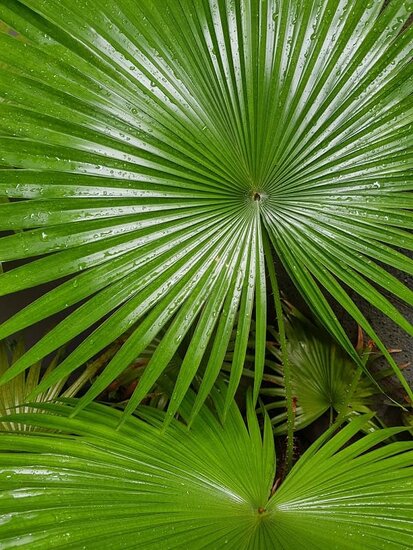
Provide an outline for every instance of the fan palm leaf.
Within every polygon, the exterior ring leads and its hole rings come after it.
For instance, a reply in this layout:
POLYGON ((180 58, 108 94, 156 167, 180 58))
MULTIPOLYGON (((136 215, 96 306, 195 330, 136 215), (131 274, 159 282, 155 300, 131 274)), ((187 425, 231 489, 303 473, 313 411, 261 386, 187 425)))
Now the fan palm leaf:
MULTIPOLYGON (((370 420, 368 415, 357 418, 335 435, 323 436, 301 457, 283 483, 274 489, 275 458, 271 427, 267 417, 262 438, 250 398, 248 409, 248 428, 235 404, 231 404, 224 427, 206 405, 200 410, 190 431, 176 419, 160 434, 166 414, 153 408, 139 407, 137 417, 128 418, 120 430, 116 429, 122 413, 102 405, 92 404, 71 418, 77 401, 44 406, 46 414, 16 414, 14 420, 44 429, 59 430, 58 434, 3 434, 0 438, 1 509, 4 514, 0 530, 1 548, 48 549, 52 547, 73 548, 172 548, 291 549, 303 546, 314 548, 361 549, 367 548, 400 549, 410 547, 413 538, 412 515, 412 467, 413 441, 382 444, 387 438, 399 432, 399 428, 380 430, 349 444, 350 439, 370 420)), ((182 404, 183 417, 189 418, 194 399, 191 395, 182 404)), ((213 395, 219 413, 224 412, 223 394, 215 391, 213 395)))
POLYGON ((18 232, 0 239, 0 261, 27 260, 0 276, 0 292, 4 295, 55 280, 59 284, 1 325, 1 339, 68 307, 76 307, 1 378, 6 381, 66 342, 93 327, 92 333, 37 387, 40 392, 87 361, 132 327, 132 334, 77 406, 81 408, 95 398, 164 330, 164 335, 126 409, 130 413, 153 386, 189 331, 192 335, 168 410, 169 420, 176 411, 202 361, 207 365, 194 410, 199 410, 219 373, 236 316, 240 319, 225 409, 229 408, 241 376, 252 318, 256 325, 254 397, 258 396, 264 363, 267 298, 263 241, 267 240, 315 314, 355 360, 360 361, 326 298, 329 293, 344 306, 388 358, 411 398, 413 394, 372 327, 346 291, 349 286, 412 335, 413 328, 379 288, 412 305, 413 293, 384 267, 391 266, 411 274, 413 262, 396 248, 412 250, 411 156, 412 27, 406 26, 412 3, 401 0, 366 2, 355 0, 240 0, 141 0, 111 0, 99 5, 89 0, 11 0, 0 3, 0 17, 13 32, 0 33, 0 123, 0 194, 11 201, 0 205, 0 230, 18 232))
MULTIPOLYGON (((289 312, 286 324, 286 330, 288 338, 288 349, 295 406, 294 425, 296 430, 304 428, 329 411, 331 421, 335 413, 341 413, 349 420, 355 415, 365 413, 373 413, 380 390, 376 382, 392 374, 390 369, 383 369, 372 376, 361 372, 358 366, 326 333, 293 310, 289 312)), ((271 383, 262 388, 261 393, 266 399, 265 409, 269 412, 274 428, 274 433, 278 435, 286 433, 286 396, 281 353, 279 347, 279 337, 275 331, 271 331, 275 341, 269 342, 267 348, 272 358, 265 363, 273 372, 264 378, 271 383)), ((369 346, 358 350, 369 369, 377 356, 369 346)), ((378 428, 377 423, 373 420, 368 424, 367 429, 378 428)))

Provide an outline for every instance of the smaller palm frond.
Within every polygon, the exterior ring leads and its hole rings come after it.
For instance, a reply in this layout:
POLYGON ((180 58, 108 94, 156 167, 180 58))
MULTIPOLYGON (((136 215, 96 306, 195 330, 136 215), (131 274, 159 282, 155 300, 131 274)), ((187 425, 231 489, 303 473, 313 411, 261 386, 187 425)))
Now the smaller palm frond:
MULTIPOLYGON (((356 415, 373 412, 376 405, 378 395, 383 394, 377 382, 392 374, 392 370, 387 368, 375 373, 374 378, 361 370, 358 366, 328 334, 305 318, 299 311, 287 304, 286 323, 289 358, 291 369, 296 430, 304 428, 329 411, 331 422, 335 413, 343 413, 348 420, 356 415)), ((264 376, 267 383, 260 391, 265 403, 264 407, 270 414, 275 434, 285 434, 287 430, 286 400, 279 337, 276 331, 270 328, 271 341, 267 342, 267 352, 270 357, 266 362, 267 368, 271 373, 264 376)), ((357 348, 364 363, 370 368, 379 355, 373 349, 370 343, 364 344, 363 338, 359 337, 357 348)), ((377 429, 382 422, 376 417, 369 422, 368 429, 377 429)))

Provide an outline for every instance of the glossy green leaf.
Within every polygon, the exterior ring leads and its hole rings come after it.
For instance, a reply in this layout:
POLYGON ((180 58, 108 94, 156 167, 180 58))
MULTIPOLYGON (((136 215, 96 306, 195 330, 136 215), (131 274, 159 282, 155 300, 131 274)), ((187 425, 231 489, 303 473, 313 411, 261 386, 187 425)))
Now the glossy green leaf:
POLYGON ((0 33, 0 196, 10 201, 0 203, 0 229, 17 232, 0 239, 0 261, 28 260, 0 276, 0 294, 5 295, 55 280, 59 285, 0 325, 0 339, 73 305, 75 309, 2 377, 4 383, 74 337, 86 332, 84 342, 44 381, 38 392, 64 378, 127 331, 131 336, 78 406, 85 406, 162 333, 159 346, 128 407, 130 413, 162 373, 185 335, 192 335, 170 405, 168 419, 174 416, 199 366, 206 366, 193 416, 205 400, 221 368, 236 318, 239 322, 226 403, 228 409, 241 377, 252 321, 256 326, 254 398, 258 395, 263 372, 267 299, 263 238, 267 240, 315 314, 356 363, 359 359, 324 296, 331 294, 363 327, 392 365, 411 398, 413 393, 373 329, 346 292, 349 286, 411 335, 413 328, 384 295, 388 292, 412 306, 413 292, 387 272, 387 266, 411 274, 413 262, 399 250, 412 249, 411 156, 413 111, 411 105, 413 27, 407 24, 413 5, 407 0, 364 2, 356 0, 108 0, 101 4, 87 0, 10 0, 0 2, 0 18, 5 22, 0 33))
MULTIPOLYGON (((369 416, 359 417, 334 436, 322 436, 298 461, 282 484, 275 489, 275 457, 270 422, 266 420, 262 438, 251 398, 248 404, 248 428, 234 402, 229 406, 225 426, 204 404, 189 430, 174 418, 166 431, 161 432, 165 415, 156 409, 141 407, 137 411, 140 418, 130 417, 116 430, 122 412, 93 403, 70 419, 76 401, 44 406, 46 414, 15 415, 14 420, 60 433, 0 435, 0 509, 4 515, 0 528, 1 548, 49 549, 53 547, 70 548, 168 548, 292 549, 302 546, 313 548, 362 549, 408 548, 412 539, 412 467, 413 443, 409 441, 381 444, 389 437, 399 432, 399 428, 380 430, 351 443, 351 438, 369 422, 369 416)), ((213 394, 216 407, 221 414, 225 405, 225 397, 215 390, 213 394)), ((187 419, 192 408, 192 398, 183 400, 182 413, 187 419)))

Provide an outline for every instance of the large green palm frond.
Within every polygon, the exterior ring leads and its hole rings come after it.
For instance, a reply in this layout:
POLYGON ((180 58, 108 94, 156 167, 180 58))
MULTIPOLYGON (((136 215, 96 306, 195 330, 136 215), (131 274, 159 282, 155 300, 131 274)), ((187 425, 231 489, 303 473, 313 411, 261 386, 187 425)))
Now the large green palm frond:
MULTIPOLYGON (((381 444, 400 429, 384 429, 349 444, 350 439, 368 422, 369 416, 358 417, 330 440, 323 436, 301 457, 283 483, 276 489, 274 447, 271 427, 267 417, 262 440, 251 399, 248 408, 248 429, 235 403, 231 404, 224 427, 205 405, 189 430, 175 419, 163 434, 164 413, 153 408, 138 408, 140 419, 132 417, 116 430, 122 412, 97 404, 89 405, 74 418, 70 417, 77 404, 74 400, 62 404, 44 405, 47 414, 15 415, 14 421, 61 433, 3 434, 0 438, 0 507, 3 517, 0 527, 0 544, 3 549, 19 547, 33 550, 55 548, 157 548, 260 549, 333 548, 342 549, 410 548, 413 535, 412 441, 381 444)), ((214 397, 219 413, 223 412, 224 396, 216 391, 214 397)), ((188 420, 193 404, 186 399, 182 407, 183 416, 188 420)))
MULTIPOLYGON (((26 259, 30 261, 1 275, 0 293, 7 294, 55 280, 60 284, 1 325, 1 338, 74 305, 75 309, 12 367, 4 381, 92 326, 94 330, 40 386, 39 391, 75 370, 133 326, 131 336, 79 404, 79 408, 91 401, 165 329, 164 336, 129 404, 130 413, 153 385, 190 330, 192 335, 168 410, 171 419, 202 361, 206 368, 195 409, 205 400, 218 374, 237 314, 239 322, 227 400, 228 408, 240 379, 252 318, 256 322, 255 398, 259 390, 265 354, 266 300, 265 257, 272 247, 314 312, 351 355, 355 353, 322 292, 333 295, 377 343, 377 335, 346 292, 348 285, 412 335, 413 328, 377 287, 382 287, 412 305, 413 293, 383 268, 388 265, 411 274, 413 262, 394 247, 413 249, 410 183, 408 176, 412 164, 406 148, 411 146, 412 27, 405 26, 412 6, 403 0, 368 2, 356 0, 165 0, 108 0, 102 4, 86 0, 10 0, 0 2, 0 16, 13 31, 0 34, 0 123, 0 193, 11 201, 0 206, 0 229, 17 232, 0 240, 0 261, 26 259)), ((394 368, 412 397, 411 391, 393 363, 394 368)))

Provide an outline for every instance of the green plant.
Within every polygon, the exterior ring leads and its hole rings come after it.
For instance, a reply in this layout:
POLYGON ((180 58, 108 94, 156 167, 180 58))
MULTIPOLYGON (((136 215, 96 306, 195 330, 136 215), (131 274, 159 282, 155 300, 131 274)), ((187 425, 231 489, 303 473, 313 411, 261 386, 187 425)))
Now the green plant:
MULTIPOLYGON (((165 413, 142 406, 138 411, 140 418, 129 418, 120 431, 115 430, 122 413, 101 405, 92 404, 71 419, 77 401, 69 400, 62 404, 44 405, 47 414, 16 414, 14 421, 52 430, 59 430, 59 434, 6 435, 0 438, 0 478, 3 491, 0 508, 5 515, 0 531, 0 542, 3 549, 19 547, 32 549, 67 548, 163 548, 253 549, 329 548, 357 549, 372 548, 409 548, 412 538, 411 518, 413 511, 411 493, 413 441, 380 445, 385 439, 399 432, 399 428, 380 430, 349 444, 350 439, 369 421, 368 415, 357 418, 336 435, 326 434, 302 456, 280 487, 274 487, 275 459, 271 426, 267 417, 262 440, 251 399, 248 408, 248 429, 235 403, 231 404, 224 427, 206 406, 201 409, 190 430, 174 419, 166 432, 161 433, 165 413)), ((183 416, 189 418, 194 400, 192 394, 182 405, 183 416)), ((224 396, 216 391, 213 395, 219 414, 224 412, 224 396)))
MULTIPOLYGON (((159 339, 157 337, 131 364, 122 371, 119 375, 99 396, 99 401, 109 401, 120 407, 126 406, 129 398, 140 381, 159 343, 159 339)), ((181 357, 176 353, 154 385, 150 393, 146 395, 143 403, 164 410, 169 403, 182 361, 181 357)), ((129 333, 125 333, 102 353, 87 365, 86 370, 93 370, 93 376, 89 377, 92 384, 101 371, 104 369, 129 337, 129 333)))
POLYGON ((345 308, 385 357, 411 399, 413 392, 387 349, 353 299, 353 290, 412 336, 413 328, 388 297, 413 305, 413 293, 390 270, 413 274, 413 261, 402 251, 413 250, 411 176, 412 115, 411 88, 413 82, 411 0, 307 0, 23 0, 0 1, 0 232, 0 260, 7 268, 0 276, 0 296, 48 283, 52 288, 0 325, 1 340, 59 312, 67 315, 0 375, 1 394, 20 408, 0 419, 4 427, 23 428, 28 433, 0 433, 0 546, 47 549, 52 548, 249 548, 408 548, 412 540, 412 442, 396 439, 402 428, 380 429, 361 437, 371 426, 372 414, 355 416, 340 430, 346 411, 342 406, 335 424, 292 465, 296 415, 294 357, 289 347, 277 267, 283 267, 331 338, 345 350, 339 375, 345 380, 351 363, 351 393, 366 365, 335 315, 331 299, 345 308), (277 356, 282 364, 287 444, 285 463, 276 471, 272 425, 266 413, 262 435, 255 413, 265 368, 268 324, 277 325, 277 356), (85 369, 76 384, 98 374, 81 397, 53 402, 80 366, 85 369), (234 400, 247 360, 253 365, 245 424, 234 400), (68 356, 43 373, 39 362, 76 337, 80 343, 68 356), (126 388, 124 411, 92 402, 115 390, 114 400, 123 399, 119 388, 126 388), (223 367, 229 377, 213 390, 223 367))
MULTIPOLYGON (((307 426, 329 411, 331 424, 336 413, 340 413, 349 420, 355 415, 373 413, 380 391, 377 381, 387 377, 392 373, 391 369, 382 369, 373 375, 362 372, 354 362, 324 331, 317 327, 293 308, 289 308, 286 323, 287 349, 292 372, 291 379, 294 402, 294 427, 296 431, 307 426)), ((265 409, 269 412, 276 436, 287 432, 286 394, 278 333, 270 328, 271 340, 267 345, 271 358, 265 363, 271 373, 263 375, 267 384, 260 391, 266 402, 265 409)), ((377 355, 369 345, 364 346, 364 338, 360 335, 357 350, 370 372, 377 355)), ((369 429, 378 429, 381 420, 374 418, 365 426, 369 429)))
MULTIPOLYGON (((59 350, 51 359, 47 366, 40 361, 34 364, 25 372, 21 373, 8 382, 0 386, 0 415, 4 417, 21 412, 34 412, 38 403, 51 402, 57 398, 74 397, 97 371, 96 365, 90 365, 69 384, 65 377, 54 384, 44 391, 37 393, 34 406, 28 405, 28 397, 37 387, 43 378, 52 372, 60 361, 64 350, 59 350)), ((16 340, 0 342, 0 375, 6 374, 11 367, 25 352, 25 346, 23 338, 19 336, 16 340)), ((31 426, 5 421, 0 425, 2 430, 11 431, 31 431, 31 426)))
POLYGON ((405 425, 409 428, 413 434, 413 414, 411 410, 407 410, 403 415, 403 421, 405 425))
MULTIPOLYGON (((406 150, 411 144, 412 26, 406 26, 412 3, 400 0, 369 2, 350 0, 240 0, 166 0, 109 0, 100 6, 86 1, 11 0, 0 4, 0 16, 13 32, 0 34, 1 153, 0 194, 11 201, 0 205, 0 229, 17 232, 0 239, 0 260, 32 260, 1 275, 0 292, 4 295, 51 281, 59 284, 0 326, 1 339, 70 306, 77 306, 1 378, 6 381, 93 325, 95 329, 32 393, 40 392, 75 370, 132 327, 131 335, 78 404, 79 409, 97 397, 164 329, 164 335, 125 410, 130 414, 159 377, 189 331, 192 335, 168 409, 168 420, 175 414, 201 362, 207 363, 192 417, 207 397, 220 370, 237 313, 240 319, 226 403, 229 408, 241 376, 252 318, 256 325, 254 398, 258 397, 264 365, 267 299, 266 262, 279 319, 282 324, 278 284, 273 266, 274 256, 281 262, 318 318, 355 361, 360 361, 325 297, 324 290, 343 305, 387 357, 411 398, 413 393, 384 346, 345 289, 349 286, 413 335, 412 327, 380 290, 380 286, 411 305, 413 293, 384 268, 389 265, 411 274, 413 262, 395 248, 412 249, 410 158, 406 150)), ((286 398, 292 423, 291 395, 286 398)))

